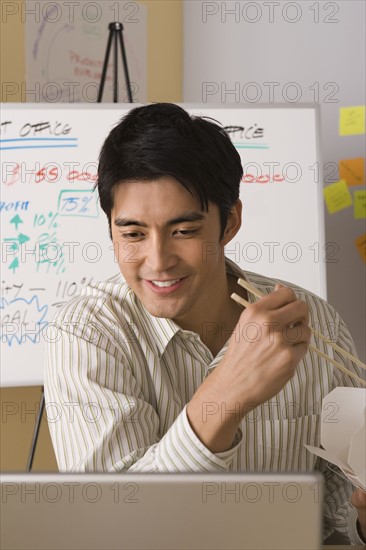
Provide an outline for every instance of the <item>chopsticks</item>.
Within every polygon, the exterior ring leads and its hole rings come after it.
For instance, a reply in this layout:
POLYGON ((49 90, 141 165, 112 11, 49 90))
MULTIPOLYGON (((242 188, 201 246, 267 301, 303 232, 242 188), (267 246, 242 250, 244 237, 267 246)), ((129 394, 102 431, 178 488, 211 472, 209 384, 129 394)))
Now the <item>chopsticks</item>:
MULTIPOLYGON (((309 327, 312 333, 319 338, 331 346, 335 350, 361 367, 366 370, 366 365, 356 357, 347 352, 320 333, 311 327, 309 327)), ((357 380, 366 386, 366 381, 361 378, 333 359, 312 345, 309 345, 309 349, 316 353, 326 360, 334 364, 338 369, 357 380)), ((240 278, 239 278, 237 283, 258 298, 262 298, 264 295, 250 283, 240 278)), ((232 293, 231 298, 241 305, 247 307, 251 304, 235 293, 232 293)))

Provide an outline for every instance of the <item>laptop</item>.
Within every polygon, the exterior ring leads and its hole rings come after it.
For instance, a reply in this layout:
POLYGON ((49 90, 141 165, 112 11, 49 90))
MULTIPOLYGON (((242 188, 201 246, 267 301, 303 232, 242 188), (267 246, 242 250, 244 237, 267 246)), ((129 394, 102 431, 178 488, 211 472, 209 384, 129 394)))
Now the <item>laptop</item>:
POLYGON ((125 472, 120 474, 1 473, 1 549, 89 550, 93 549, 154 550, 202 549, 213 550, 317 549, 321 548, 323 477, 317 472, 300 474, 234 473, 155 473, 137 474, 125 472))

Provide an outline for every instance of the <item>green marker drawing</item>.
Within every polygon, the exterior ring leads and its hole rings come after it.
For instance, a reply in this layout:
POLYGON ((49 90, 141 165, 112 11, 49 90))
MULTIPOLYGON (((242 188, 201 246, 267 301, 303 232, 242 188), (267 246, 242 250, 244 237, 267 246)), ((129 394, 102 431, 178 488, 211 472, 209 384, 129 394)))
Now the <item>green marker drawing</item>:
POLYGON ((17 213, 10 221, 10 223, 14 223, 15 227, 15 231, 16 230, 18 229, 18 225, 23 222, 19 215, 17 213))
POLYGON ((12 269, 13 271, 13 275, 15 272, 16 268, 20 267, 19 266, 19 263, 18 258, 15 258, 11 264, 10 263, 9 269, 12 269))
POLYGON ((30 240, 30 238, 26 235, 20 233, 18 236, 18 241, 20 245, 21 245, 26 242, 30 240))

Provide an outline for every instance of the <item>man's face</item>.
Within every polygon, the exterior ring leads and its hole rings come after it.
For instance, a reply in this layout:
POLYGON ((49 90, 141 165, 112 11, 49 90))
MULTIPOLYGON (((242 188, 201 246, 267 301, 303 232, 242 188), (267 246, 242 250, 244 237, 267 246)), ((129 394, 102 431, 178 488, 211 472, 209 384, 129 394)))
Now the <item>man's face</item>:
POLYGON ((210 202, 208 212, 203 212, 198 201, 179 183, 172 177, 163 177, 157 180, 146 182, 124 182, 114 188, 114 206, 111 213, 112 236, 117 260, 122 274, 128 284, 152 316, 170 318, 182 326, 190 326, 190 321, 205 320, 206 307, 221 294, 226 282, 223 248, 227 240, 219 242, 220 230, 219 208, 210 202))

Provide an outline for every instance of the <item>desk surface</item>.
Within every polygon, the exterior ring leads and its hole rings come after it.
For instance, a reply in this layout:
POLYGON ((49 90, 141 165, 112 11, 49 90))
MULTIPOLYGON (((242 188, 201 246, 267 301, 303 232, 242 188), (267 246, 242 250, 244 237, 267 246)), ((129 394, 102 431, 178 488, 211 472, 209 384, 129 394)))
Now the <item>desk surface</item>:
POLYGON ((352 545, 324 545, 323 547, 322 545, 322 550, 365 550, 365 545, 360 546, 360 545, 354 546, 356 545, 350 546, 352 545))

